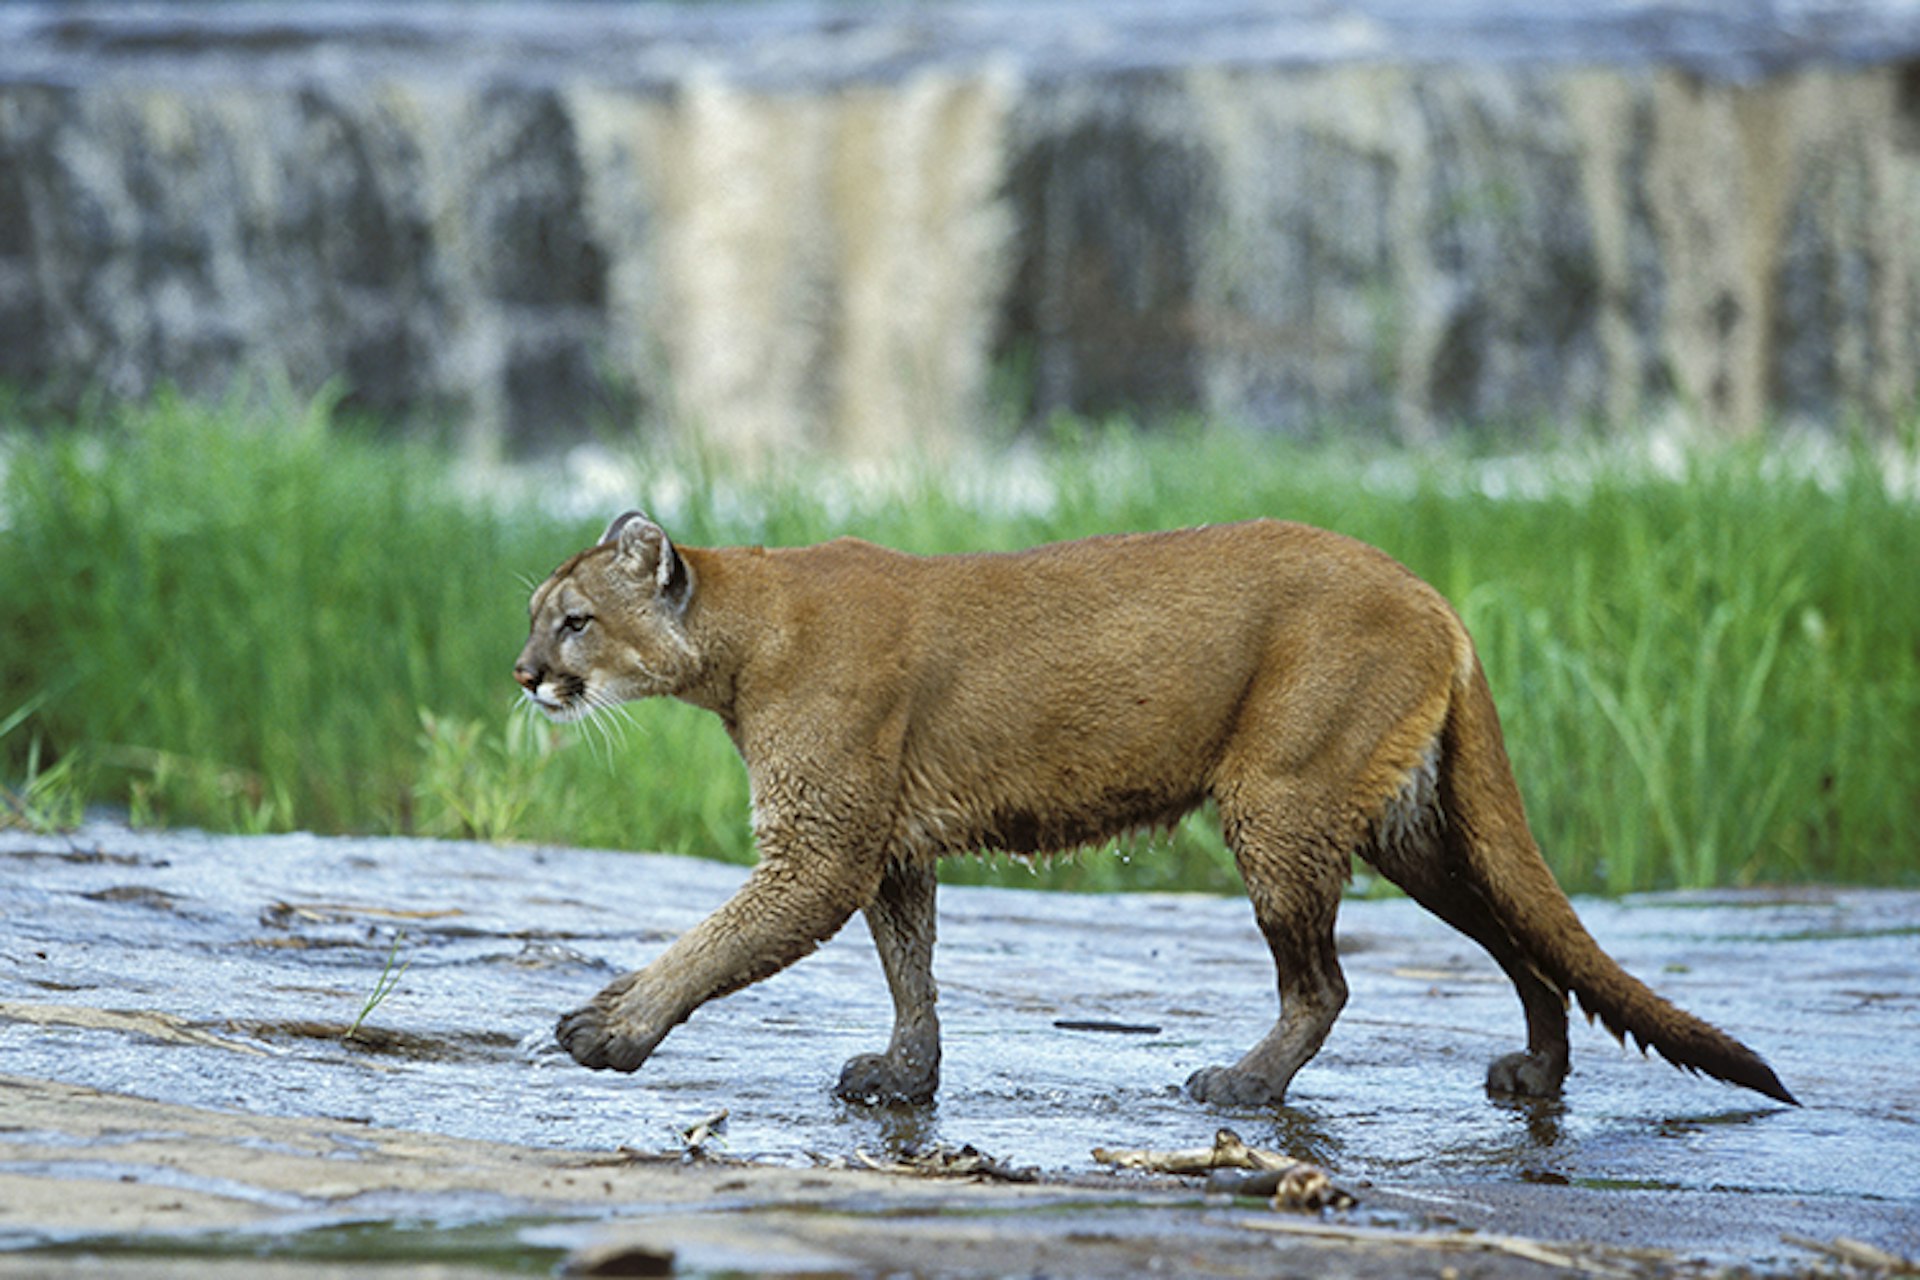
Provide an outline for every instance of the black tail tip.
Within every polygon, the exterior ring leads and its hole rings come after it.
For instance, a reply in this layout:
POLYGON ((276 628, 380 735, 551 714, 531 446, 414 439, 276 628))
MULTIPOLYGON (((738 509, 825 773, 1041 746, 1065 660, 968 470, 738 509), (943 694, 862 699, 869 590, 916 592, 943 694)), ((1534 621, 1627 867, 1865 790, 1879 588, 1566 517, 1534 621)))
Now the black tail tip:
POLYGON ((1799 1107, 1803 1105, 1779 1080, 1770 1067, 1756 1059, 1753 1070, 1734 1082, 1790 1106, 1799 1107))
POLYGON ((1671 1062, 1685 1070, 1701 1072, 1726 1083, 1753 1091, 1787 1105, 1798 1107, 1803 1105, 1781 1082, 1768 1064, 1747 1047, 1714 1032, 1717 1042, 1705 1053, 1676 1053, 1666 1046, 1655 1042, 1654 1047, 1671 1062))

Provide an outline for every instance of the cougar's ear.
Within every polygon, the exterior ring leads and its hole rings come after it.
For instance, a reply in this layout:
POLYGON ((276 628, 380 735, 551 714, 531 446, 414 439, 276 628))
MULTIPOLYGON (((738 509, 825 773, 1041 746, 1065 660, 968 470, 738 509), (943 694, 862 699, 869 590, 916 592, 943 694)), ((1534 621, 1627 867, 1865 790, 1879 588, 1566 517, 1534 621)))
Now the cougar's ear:
POLYGON ((641 510, 631 509, 614 518, 605 531, 599 541, 601 545, 616 543, 628 526, 637 523, 658 532, 658 528, 641 510))
POLYGON ((636 510, 624 513, 611 522, 601 542, 616 547, 616 563, 638 578, 652 577, 658 596, 676 610, 683 609, 691 590, 691 578, 684 561, 662 529, 644 514, 636 510))
POLYGON ((684 612, 692 591, 692 576, 684 559, 662 532, 659 542, 659 555, 655 570, 655 580, 658 597, 676 613, 684 612))

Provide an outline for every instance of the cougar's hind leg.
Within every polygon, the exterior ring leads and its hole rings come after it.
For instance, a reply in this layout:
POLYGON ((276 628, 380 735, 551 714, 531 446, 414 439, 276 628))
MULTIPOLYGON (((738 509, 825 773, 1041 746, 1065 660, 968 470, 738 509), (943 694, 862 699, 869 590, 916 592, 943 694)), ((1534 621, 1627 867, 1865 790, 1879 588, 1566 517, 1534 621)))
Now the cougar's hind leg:
POLYGON ((1349 851, 1332 838, 1283 829, 1279 814, 1317 812, 1309 806, 1275 805, 1251 815, 1233 810, 1223 801, 1223 824, 1254 909, 1256 921, 1271 950, 1276 969, 1280 1015, 1271 1031, 1234 1065, 1203 1068, 1188 1078, 1187 1091, 1199 1101, 1221 1104, 1281 1103, 1296 1072, 1319 1051, 1348 996, 1335 947, 1334 926, 1342 888, 1347 878, 1349 851))
POLYGON ((889 1046, 883 1053, 858 1055, 845 1063, 834 1093, 846 1100, 870 1103, 920 1103, 932 1099, 938 1086, 940 1051, 932 957, 936 932, 936 869, 932 861, 891 862, 873 901, 864 910, 895 1005, 895 1023, 889 1046))
POLYGON ((1489 903, 1470 880, 1449 871, 1465 861, 1448 843, 1469 837, 1457 828, 1438 830, 1438 808, 1433 808, 1425 821, 1396 840, 1378 839, 1369 859, 1383 874, 1427 910, 1483 947, 1510 978, 1523 1007, 1528 1029, 1528 1048, 1493 1060, 1488 1069, 1486 1087, 1491 1093, 1538 1097, 1557 1097, 1569 1068, 1567 996, 1542 974, 1498 919, 1489 903))

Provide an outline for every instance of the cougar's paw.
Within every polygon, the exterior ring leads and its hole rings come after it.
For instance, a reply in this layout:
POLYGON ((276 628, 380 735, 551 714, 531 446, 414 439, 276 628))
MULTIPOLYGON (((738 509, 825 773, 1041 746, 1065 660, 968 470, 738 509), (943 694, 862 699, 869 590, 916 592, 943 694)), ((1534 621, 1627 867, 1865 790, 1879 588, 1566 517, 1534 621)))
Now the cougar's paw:
POLYGON ((664 1036, 665 1032, 621 1021, 600 1004, 591 1003, 562 1017, 555 1028, 556 1040, 578 1063, 589 1068, 632 1072, 642 1064, 664 1036))
POLYGON ((938 1084, 938 1068, 905 1062, 885 1054, 863 1054, 847 1060, 833 1092, 844 1101, 869 1105, 922 1104, 933 1100, 938 1084))
POLYGON ((1500 1057, 1489 1065, 1486 1084, 1488 1093, 1539 1098, 1558 1097, 1567 1072, 1566 1060, 1528 1052, 1519 1052, 1500 1057))
POLYGON ((1267 1080, 1253 1073, 1230 1067, 1207 1067, 1194 1072, 1186 1082, 1186 1090, 1196 1101, 1219 1105, 1245 1105, 1276 1104, 1284 1101, 1284 1088, 1276 1091, 1267 1080))

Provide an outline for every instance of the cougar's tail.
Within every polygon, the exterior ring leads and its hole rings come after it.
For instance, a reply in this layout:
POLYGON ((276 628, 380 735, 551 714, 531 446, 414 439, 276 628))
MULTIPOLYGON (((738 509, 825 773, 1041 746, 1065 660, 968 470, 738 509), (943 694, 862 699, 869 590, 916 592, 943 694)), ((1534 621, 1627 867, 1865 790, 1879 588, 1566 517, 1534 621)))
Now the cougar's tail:
POLYGON ((1631 1036, 1644 1052, 1650 1047, 1681 1069, 1703 1073, 1792 1105, 1799 1105, 1768 1065, 1747 1046, 1664 999, 1627 973, 1592 939, 1545 863, 1527 825, 1488 686, 1477 657, 1465 654, 1443 730, 1441 792, 1449 823, 1447 839, 1513 939, 1550 980, 1577 997, 1589 1019, 1596 1018, 1623 1044, 1631 1036))

